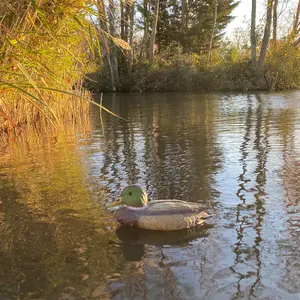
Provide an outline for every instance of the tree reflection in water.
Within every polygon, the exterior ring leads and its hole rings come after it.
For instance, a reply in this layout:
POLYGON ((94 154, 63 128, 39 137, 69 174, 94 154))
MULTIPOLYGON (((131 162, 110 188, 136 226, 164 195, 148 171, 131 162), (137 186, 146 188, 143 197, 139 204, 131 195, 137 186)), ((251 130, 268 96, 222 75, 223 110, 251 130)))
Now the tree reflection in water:
POLYGON ((102 124, 98 110, 94 110, 92 115, 93 129, 90 135, 83 134, 79 138, 36 136, 26 143, 16 143, 1 151, 0 166, 0 298, 9 299, 154 299, 298 299, 300 295, 299 276, 299 168, 300 132, 298 92, 250 95, 244 94, 121 94, 104 97, 104 104, 128 120, 124 122, 102 112, 102 124), (152 199, 178 198, 203 204, 213 212, 212 227, 178 233, 159 234, 121 228, 113 220, 113 214, 104 210, 105 203, 117 198, 123 185, 137 182, 143 184, 152 199))

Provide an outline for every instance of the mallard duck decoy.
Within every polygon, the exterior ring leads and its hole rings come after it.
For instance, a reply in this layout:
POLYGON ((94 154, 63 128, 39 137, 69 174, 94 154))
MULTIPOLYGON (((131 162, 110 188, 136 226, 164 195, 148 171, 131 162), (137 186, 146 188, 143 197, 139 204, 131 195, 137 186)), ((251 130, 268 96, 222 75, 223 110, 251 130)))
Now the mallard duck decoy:
POLYGON ((200 204, 177 200, 157 200, 148 202, 148 197, 146 191, 138 185, 131 185, 126 187, 122 190, 120 199, 107 205, 108 208, 120 205, 125 205, 116 212, 116 220, 124 226, 143 229, 167 231, 178 230, 195 227, 202 224, 210 215, 206 212, 200 204))

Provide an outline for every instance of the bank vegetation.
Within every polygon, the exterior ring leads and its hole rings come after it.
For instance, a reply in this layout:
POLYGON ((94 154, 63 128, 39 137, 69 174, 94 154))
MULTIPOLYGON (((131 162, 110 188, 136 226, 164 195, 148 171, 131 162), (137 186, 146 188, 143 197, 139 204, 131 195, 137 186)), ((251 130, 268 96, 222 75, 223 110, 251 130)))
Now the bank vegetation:
POLYGON ((113 46, 103 53, 104 63, 99 65, 97 73, 90 74, 95 81, 86 83, 89 88, 96 91, 131 91, 135 92, 150 91, 209 91, 232 90, 246 91, 253 90, 273 90, 296 89, 300 87, 300 27, 299 18, 300 0, 252 0, 252 11, 244 11, 250 17, 238 28, 226 34, 228 26, 233 19, 233 11, 241 2, 234 0, 177 0, 148 0, 126 1, 107 1, 107 6, 102 10, 107 28, 113 36, 119 37, 131 46, 131 51, 122 51, 113 46))
MULTIPOLYGON (((101 61, 100 35, 109 37, 109 34, 98 26, 102 17, 95 8, 99 1, 64 0, 60 1, 34 0, 3 0, 0 5, 0 121, 0 130, 2 134, 17 134, 28 126, 50 126, 51 130, 60 129, 76 125, 84 118, 88 119, 91 100, 91 94, 82 87, 85 74, 93 70, 96 61, 101 61)), ((119 46, 127 46, 122 40, 119 46)), ((118 45, 118 38, 113 41, 118 45)))

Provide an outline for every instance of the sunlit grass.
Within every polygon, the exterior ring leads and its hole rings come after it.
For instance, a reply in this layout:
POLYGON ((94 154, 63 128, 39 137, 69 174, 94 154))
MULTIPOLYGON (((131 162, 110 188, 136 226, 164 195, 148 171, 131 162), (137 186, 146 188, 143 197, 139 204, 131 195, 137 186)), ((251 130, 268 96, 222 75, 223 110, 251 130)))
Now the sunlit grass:
MULTIPOLYGON (((38 122, 49 123, 54 127, 62 129, 65 123, 78 118, 88 118, 90 103, 94 104, 90 94, 84 90, 82 86, 84 75, 93 69, 94 62, 101 59, 101 52, 99 38, 99 28, 91 20, 96 17, 96 13, 93 9, 95 0, 67 0, 56 2, 41 0, 4 0, 0 5, 0 27, 2 38, 0 42, 0 131, 17 133, 26 125, 38 122)), ((118 44, 118 40, 114 41, 118 44)))

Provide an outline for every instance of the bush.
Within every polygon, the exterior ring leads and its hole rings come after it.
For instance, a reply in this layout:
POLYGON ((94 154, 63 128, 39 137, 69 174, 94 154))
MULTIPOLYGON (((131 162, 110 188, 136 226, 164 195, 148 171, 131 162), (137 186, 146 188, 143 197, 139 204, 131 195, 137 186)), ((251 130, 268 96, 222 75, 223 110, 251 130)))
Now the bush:
POLYGON ((163 60, 155 61, 151 66, 148 62, 135 65, 133 77, 133 87, 132 91, 190 91, 240 90, 249 90, 253 88, 253 83, 255 76, 248 60, 235 63, 229 63, 221 58, 221 54, 215 51, 212 55, 210 62, 206 55, 198 56, 194 54, 175 56, 167 60, 163 60))
POLYGON ((288 42, 277 45, 277 49, 271 49, 268 54, 266 61, 265 74, 269 89, 282 90, 291 89, 295 89, 300 88, 300 52, 299 47, 294 47, 288 42))
MULTIPOLYGON (((300 88, 300 53, 299 48, 296 48, 287 43, 279 43, 276 52, 271 46, 267 56, 263 72, 259 74, 252 68, 249 49, 240 49, 231 45, 224 45, 217 50, 212 51, 210 60, 207 55, 187 54, 182 54, 179 47, 172 56, 170 49, 157 55, 155 60, 151 65, 149 61, 143 61, 135 62, 131 78, 124 70, 121 74, 122 91, 140 92, 145 91, 167 92, 178 91, 241 91, 274 89, 278 90, 300 88)), ((109 83, 104 72, 100 80, 101 81, 100 90, 103 91, 109 90, 109 83)))

